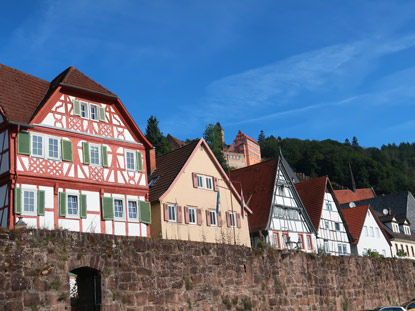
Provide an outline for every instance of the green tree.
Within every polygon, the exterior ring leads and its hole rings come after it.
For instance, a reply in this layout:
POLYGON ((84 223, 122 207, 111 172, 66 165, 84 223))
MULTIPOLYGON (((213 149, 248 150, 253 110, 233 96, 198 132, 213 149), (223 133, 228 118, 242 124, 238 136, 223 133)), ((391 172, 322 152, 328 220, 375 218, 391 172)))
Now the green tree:
POLYGON ((265 135, 263 130, 261 130, 259 136, 258 135, 258 140, 257 140, 259 144, 263 141, 265 140, 265 135))
POLYGON ((171 151, 171 146, 167 140, 166 138, 160 130, 158 126, 159 122, 156 117, 152 116, 151 115, 147 122, 146 132, 145 136, 152 144, 156 149, 156 156, 160 156, 165 154, 171 151))
POLYGON ((226 162, 225 157, 223 152, 224 146, 224 142, 221 140, 223 139, 220 125, 218 123, 215 125, 211 124, 207 125, 204 133, 203 136, 205 140, 214 154, 216 158, 224 170, 228 172, 229 168, 226 162))

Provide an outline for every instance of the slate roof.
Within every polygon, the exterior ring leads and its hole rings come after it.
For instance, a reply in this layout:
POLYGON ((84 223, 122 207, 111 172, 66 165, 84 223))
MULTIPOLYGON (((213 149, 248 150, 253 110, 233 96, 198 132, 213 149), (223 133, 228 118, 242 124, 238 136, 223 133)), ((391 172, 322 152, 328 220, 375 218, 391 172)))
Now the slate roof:
POLYGON ((165 155, 158 157, 156 160, 157 165, 155 170, 151 174, 149 178, 150 183, 154 178, 158 178, 150 188, 149 202, 157 201, 169 188, 181 170, 200 141, 195 141, 191 143, 173 151, 165 155))
POLYGON ((348 189, 344 190, 334 190, 334 192, 339 203, 339 204, 343 204, 351 202, 355 202, 361 200, 372 198, 374 198, 376 195, 373 190, 374 189, 368 188, 364 188, 360 189, 356 189, 355 193, 353 191, 348 189))
POLYGON ((7 120, 20 123, 27 124, 31 121, 35 114, 59 85, 81 89, 99 93, 113 97, 117 96, 82 73, 73 66, 69 67, 50 82, 33 76, 13 68, 0 64, 0 106, 4 113, 7 120))
POLYGON ((322 176, 324 177, 315 178, 311 180, 298 183, 295 184, 298 193, 315 228, 318 230, 321 217, 326 189, 328 178, 327 176, 322 176))
POLYGON ((244 199, 254 213, 249 218, 249 223, 250 231, 253 232, 266 229, 271 208, 274 186, 278 165, 278 158, 273 159, 229 172, 230 178, 236 189, 240 189, 242 184, 243 189, 244 199))
MULTIPOLYGON (((411 235, 407 235, 404 233, 400 231, 399 233, 395 232, 394 232, 385 224, 391 221, 389 217, 395 217, 392 215, 384 216, 382 212, 378 211, 375 210, 374 213, 378 218, 382 224, 382 228, 387 235, 389 239, 394 239, 407 240, 411 242, 415 242, 415 234, 411 232, 411 235)), ((402 223, 406 220, 405 219, 401 219, 402 223)))
POLYGON ((357 244, 359 240, 363 226, 369 206, 370 205, 361 205, 363 206, 358 206, 353 208, 345 209, 343 210, 343 214, 349 229, 351 235, 353 239, 354 240, 352 244, 357 244))
POLYGON ((411 196, 411 192, 407 191, 397 193, 388 195, 379 196, 374 198, 354 202, 358 205, 363 204, 370 204, 373 209, 381 212, 385 209, 390 209, 392 213, 398 218, 407 218, 407 210, 411 196))

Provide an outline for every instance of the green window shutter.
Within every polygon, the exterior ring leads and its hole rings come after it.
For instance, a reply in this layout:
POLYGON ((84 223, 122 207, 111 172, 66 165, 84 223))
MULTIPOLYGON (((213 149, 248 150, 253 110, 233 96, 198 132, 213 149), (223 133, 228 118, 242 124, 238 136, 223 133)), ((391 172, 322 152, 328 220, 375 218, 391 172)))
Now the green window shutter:
POLYGON ((79 116, 80 116, 80 102, 77 100, 73 100, 73 114, 79 116))
POLYGON ((73 160, 72 141, 68 140, 61 140, 62 152, 62 159, 63 161, 72 162, 73 160))
POLYGON ((82 142, 83 159, 83 164, 90 164, 90 160, 89 147, 89 143, 87 142, 82 142))
POLYGON ((21 188, 15 188, 14 193, 15 196, 14 201, 14 210, 15 214, 21 214, 22 210, 22 207, 21 188))
POLYGON ((84 219, 87 218, 87 196, 84 194, 80 194, 80 218, 84 219))
POLYGON ((105 111, 103 107, 98 107, 98 111, 99 121, 107 122, 106 121, 105 114, 105 111))
POLYGON ((148 224, 151 224, 151 206, 150 202, 140 201, 139 202, 139 206, 140 210, 139 214, 140 218, 140 222, 148 224))
POLYGON ((103 220, 112 220, 114 219, 113 202, 113 198, 109 197, 102 197, 102 216, 103 220))
POLYGON ((37 193, 37 214, 40 216, 44 216, 45 214, 45 191, 43 190, 38 190, 37 193))
POLYGON ((17 137, 18 141, 17 148, 17 153, 19 154, 30 155, 30 134, 26 132, 19 132, 17 137))
POLYGON ((59 195, 59 216, 61 217, 65 217, 66 215, 66 193, 64 192, 60 192, 59 195))
POLYGON ((137 151, 137 170, 140 172, 144 171, 143 170, 142 156, 141 152, 137 151))
POLYGON ((107 146, 103 146, 105 145, 101 146, 102 162, 102 166, 104 167, 108 167, 108 159, 107 150, 107 146))

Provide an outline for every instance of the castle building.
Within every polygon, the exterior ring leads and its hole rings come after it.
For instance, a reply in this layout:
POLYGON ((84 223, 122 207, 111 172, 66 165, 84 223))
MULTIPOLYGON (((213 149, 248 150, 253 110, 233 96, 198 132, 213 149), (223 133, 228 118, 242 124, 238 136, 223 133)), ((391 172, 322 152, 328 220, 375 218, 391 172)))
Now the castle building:
POLYGON ((18 221, 32 228, 65 229, 72 231, 101 233, 130 236, 150 236, 151 210, 148 200, 149 190, 147 182, 148 165, 154 165, 146 159, 154 159, 152 146, 142 133, 116 95, 71 66, 49 82, 4 65, 0 65, 0 226, 13 229, 18 221))

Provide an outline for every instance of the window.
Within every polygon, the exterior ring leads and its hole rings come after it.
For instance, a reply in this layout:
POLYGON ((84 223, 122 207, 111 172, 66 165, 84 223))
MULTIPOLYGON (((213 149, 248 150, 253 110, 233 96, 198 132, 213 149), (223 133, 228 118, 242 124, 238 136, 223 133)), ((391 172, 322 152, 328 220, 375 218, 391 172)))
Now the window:
POLYGON ((336 231, 340 231, 340 223, 336 222, 335 223, 335 229, 336 231))
POLYGON ((399 228, 398 224, 394 223, 392 223, 392 228, 393 232, 399 232, 399 228))
POLYGON ((43 151, 43 137, 39 135, 32 135, 32 156, 41 157, 43 157, 44 156, 43 151))
POLYGON ((363 250, 363 255, 366 255, 368 251, 367 247, 366 249, 365 247, 363 250))
POLYGON ((324 240, 324 251, 325 253, 329 253, 329 245, 328 240, 324 240))
POLYGON ((138 220, 138 214, 137 205, 137 201, 133 200, 134 201, 130 200, 128 202, 128 218, 131 220, 138 220))
POLYGON ((344 255, 347 254, 347 244, 343 244, 343 253, 344 255))
POLYGON ((312 250, 313 248, 312 239, 311 235, 307 235, 307 246, 309 250, 312 250))
POLYGON ((386 250, 384 248, 382 251, 383 256, 386 257, 386 250))
POLYGON ((80 105, 80 116, 83 118, 88 118, 88 104, 84 102, 81 102, 80 105))
POLYGON ((188 208, 189 222, 189 224, 195 224, 197 223, 196 214, 196 209, 194 208, 188 208))
POLYGON ((331 202, 328 202, 327 200, 326 204, 326 208, 328 211, 332 211, 332 206, 331 202))
POLYGON ((59 160, 60 158, 60 157, 59 150, 60 152, 59 143, 59 139, 51 137, 49 137, 48 140, 48 158, 50 159, 59 160))
POLYGON ((325 229, 329 230, 329 222, 327 221, 325 221, 325 229))
POLYGON ((229 215, 229 219, 230 227, 237 227, 236 213, 234 212, 230 212, 229 215))
POLYGON ((199 188, 203 188, 203 177, 201 175, 197 175, 197 185, 199 188))
POLYGON ((123 209, 123 200, 119 199, 114 199, 114 219, 119 218, 117 219, 121 219, 124 218, 123 209))
POLYGON ((67 216, 70 217, 79 217, 79 211, 78 200, 78 196, 76 195, 70 195, 70 193, 67 197, 67 216))
POLYGON ((410 235, 411 234, 410 229, 410 227, 405 225, 403 226, 404 228, 404 232, 406 235, 410 235))
POLYGON ((23 193, 23 209, 22 214, 25 215, 37 215, 37 212, 35 208, 36 206, 35 201, 36 203, 36 194, 35 190, 24 190, 23 193))
POLYGON ((213 226, 217 226, 217 218, 216 211, 209 211, 210 221, 210 225, 213 226))
POLYGON ((367 226, 364 226, 364 233, 367 238, 368 235, 368 230, 367 226))
POLYGON ((342 244, 338 244, 338 254, 341 255, 343 254, 343 249, 342 244))
POLYGON ((98 107, 96 105, 92 105, 91 103, 90 108, 90 119, 93 120, 99 120, 98 111, 98 107))
POLYGON ((168 220, 172 222, 176 222, 177 220, 177 209, 175 205, 168 205, 168 220))
POLYGON ((283 233, 282 236, 282 246, 285 250, 288 246, 288 244, 289 238, 288 233, 283 233))
POLYGON ((125 156, 126 154, 126 169, 129 170, 135 171, 136 167, 135 158, 135 153, 130 151, 126 151, 125 156))
POLYGON ((273 246, 276 248, 280 248, 279 234, 277 232, 273 232, 272 237, 273 235, 273 246))
POLYGON ((90 164, 94 166, 100 166, 101 162, 100 161, 100 146, 90 144, 90 164))
POLYGON ((373 237, 374 237, 374 228, 372 227, 370 227, 370 236, 373 237))
POLYGON ((213 177, 207 177, 205 178, 206 182, 206 189, 212 190, 213 188, 212 183, 213 185, 212 178, 213 177))
POLYGON ((375 228, 376 236, 378 239, 380 237, 379 228, 375 228))
POLYGON ((297 234, 299 235, 297 244, 297 248, 300 249, 305 249, 304 241, 304 237, 303 234, 297 234))

